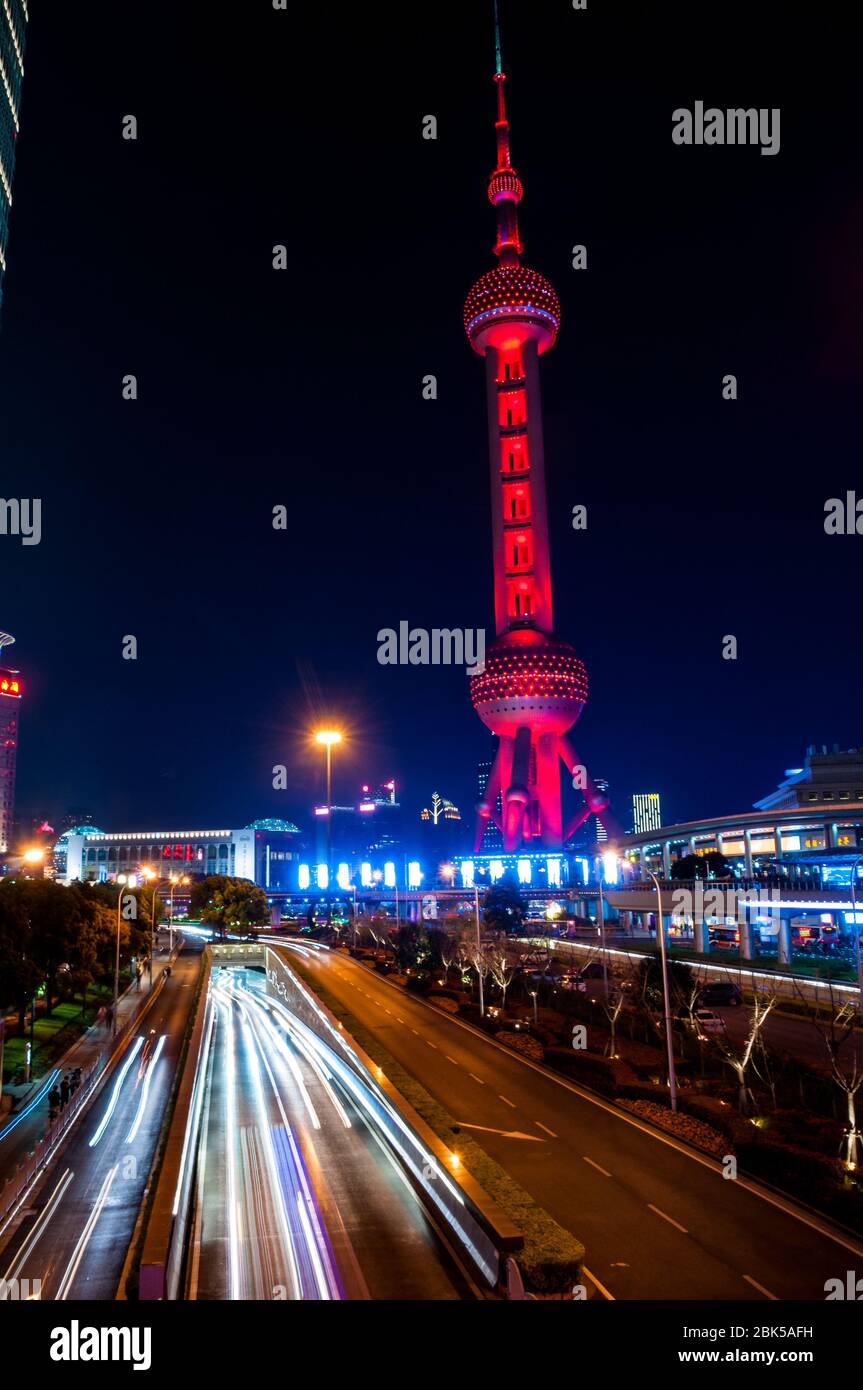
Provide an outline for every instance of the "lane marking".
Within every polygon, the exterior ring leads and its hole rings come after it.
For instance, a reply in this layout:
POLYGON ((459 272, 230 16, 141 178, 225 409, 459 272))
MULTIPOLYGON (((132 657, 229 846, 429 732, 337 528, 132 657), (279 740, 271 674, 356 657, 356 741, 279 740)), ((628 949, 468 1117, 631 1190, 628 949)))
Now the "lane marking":
POLYGON ((613 1175, 607 1170, 587 1156, 583 1156, 583 1160, 598 1171, 603 1175, 610 1178, 613 1175))
POLYGON ((427 1044, 427 1045, 434 1049, 434 1050, 438 1050, 436 1044, 427 1039, 425 1040, 427 1044))
POLYGON ((485 1084, 483 1080, 471 1072, 467 1074, 479 1084, 484 1085, 485 1084))
POLYGON ((609 1301, 616 1301, 615 1297, 587 1267, 582 1265, 583 1272, 591 1281, 596 1287, 604 1298, 609 1301))
POLYGON ((447 1054, 443 1054, 447 1057, 445 1058, 454 1065, 458 1066, 459 1064, 451 1057, 447 1054))
POLYGON ((743 1279, 762 1294, 768 1299, 774 1301, 780 1301, 777 1295, 775 1295, 758 1282, 748 1275, 743 1275, 743 1279))
POLYGON ((466 1122, 458 1122, 462 1128, 474 1129, 496 1134, 502 1137, 542 1143, 546 1141, 536 1136, 518 1131, 507 1131, 491 1127, 474 1124, 470 1124, 466 1122))
POLYGON ((537 1126, 542 1129, 552 1137, 557 1138, 558 1136, 555 1132, 548 1127, 538 1121, 533 1121, 537 1126))
POLYGON ((499 1098, 511 1108, 516 1109, 516 1105, 512 1102, 505 1096, 499 1092, 499 1098))
POLYGON ((688 1235, 689 1233, 687 1229, 667 1214, 653 1204, 649 1203, 647 1207, 681 1232, 688 1235))

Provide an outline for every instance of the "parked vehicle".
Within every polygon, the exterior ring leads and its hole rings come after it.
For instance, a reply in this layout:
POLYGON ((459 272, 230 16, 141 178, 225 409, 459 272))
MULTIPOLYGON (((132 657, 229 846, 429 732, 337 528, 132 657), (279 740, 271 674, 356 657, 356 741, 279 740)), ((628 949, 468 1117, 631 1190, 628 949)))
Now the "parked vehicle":
POLYGON ((725 1024, 722 1018, 711 1010, 703 1008, 695 1009, 691 1022, 700 1040, 709 1035, 720 1033, 725 1030, 725 1024))
POLYGON ((699 1004, 703 1006, 740 1006, 743 1002, 743 997, 739 988, 731 982, 720 981, 703 986, 699 992, 699 1004))

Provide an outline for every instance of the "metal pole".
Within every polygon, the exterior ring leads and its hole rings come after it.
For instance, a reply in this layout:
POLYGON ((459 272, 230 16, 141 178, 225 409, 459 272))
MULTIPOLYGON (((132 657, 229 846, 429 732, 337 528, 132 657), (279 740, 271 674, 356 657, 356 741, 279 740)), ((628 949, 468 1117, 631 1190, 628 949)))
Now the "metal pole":
POLYGON ((112 1023, 112 1039, 116 1038, 118 1023, 117 1017, 119 994, 120 944, 121 912, 121 907, 125 884, 118 895, 116 939, 112 1023))
POLYGON ((657 928, 660 944, 662 978, 663 984, 665 1026, 668 1062, 670 1097, 671 1111, 677 1112, 677 1086, 673 1052, 672 1027, 666 953, 666 946, 662 912, 662 902, 660 884, 653 871, 647 870, 656 887, 658 909, 657 928))
POLYGON ((863 965, 861 961, 860 925, 857 917, 856 902, 856 877, 857 865, 863 861, 863 855, 858 855, 854 860, 851 867, 851 883, 852 917, 855 931, 856 965, 859 996, 858 1005, 859 1009, 863 1014, 863 965))
POLYGON ((600 931, 603 974, 603 984, 606 1001, 608 997, 608 983, 607 958, 605 940, 604 911, 603 888, 603 881, 601 877, 599 880, 599 903, 600 931))
POLYGON ((332 764, 331 743, 327 740, 326 747, 326 784, 327 818, 326 852, 327 868, 327 891, 329 893, 331 869, 331 839, 332 797, 331 789, 332 771, 332 764))
POLYGON ((479 1004, 481 1017, 484 1017, 484 994, 483 977, 481 967, 481 942, 479 908, 478 886, 474 884, 475 900, 476 926, 477 954, 477 969, 479 984, 479 1004))

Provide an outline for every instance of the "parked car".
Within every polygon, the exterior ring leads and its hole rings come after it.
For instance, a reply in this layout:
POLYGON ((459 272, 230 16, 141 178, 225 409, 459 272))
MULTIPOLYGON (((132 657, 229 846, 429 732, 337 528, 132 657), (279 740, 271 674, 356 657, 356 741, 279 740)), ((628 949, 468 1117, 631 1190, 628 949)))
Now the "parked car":
POLYGON ((742 994, 739 988, 731 982, 724 982, 720 981, 706 985, 699 992, 699 1001, 700 1005, 721 1006, 740 1006, 743 1002, 742 994))
POLYGON ((725 1024, 722 1018, 711 1010, 703 1008, 695 1009, 691 1022, 700 1040, 708 1035, 720 1033, 725 1030, 725 1024))

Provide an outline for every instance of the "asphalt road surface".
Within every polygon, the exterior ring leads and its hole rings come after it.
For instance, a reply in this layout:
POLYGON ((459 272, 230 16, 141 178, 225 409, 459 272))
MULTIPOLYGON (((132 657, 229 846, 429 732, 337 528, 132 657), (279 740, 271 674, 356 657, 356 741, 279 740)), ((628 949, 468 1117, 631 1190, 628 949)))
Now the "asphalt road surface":
POLYGON ((2 1278, 41 1282, 41 1299, 101 1300, 114 1299, 136 1222, 177 1065, 200 966, 200 944, 187 945, 175 961, 171 975, 153 1005, 119 1050, 95 1100, 87 1106, 29 1203, 6 1232, 0 1262, 2 1278))
POLYGON ((587 1246, 587 1268, 608 1295, 618 1299, 800 1299, 823 1300, 825 1281, 863 1264, 863 1244, 779 1196, 762 1194, 747 1181, 722 1178, 720 1164, 654 1132, 599 1098, 524 1061, 469 1026, 438 1011, 341 953, 281 943, 287 959, 301 951, 303 963, 380 1041, 517 1181, 587 1246))
POLYGON ((266 995, 263 973, 228 968, 215 971, 212 982, 213 1020, 201 1065, 207 1070, 199 1133, 195 1209, 188 1266, 187 1297, 194 1299, 407 1299, 450 1300, 474 1296, 474 1290, 446 1249, 384 1144, 373 1134, 354 1102, 286 1026, 287 1011, 266 995))

